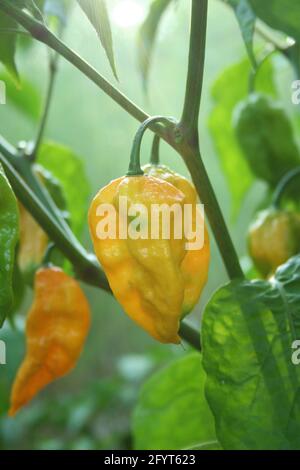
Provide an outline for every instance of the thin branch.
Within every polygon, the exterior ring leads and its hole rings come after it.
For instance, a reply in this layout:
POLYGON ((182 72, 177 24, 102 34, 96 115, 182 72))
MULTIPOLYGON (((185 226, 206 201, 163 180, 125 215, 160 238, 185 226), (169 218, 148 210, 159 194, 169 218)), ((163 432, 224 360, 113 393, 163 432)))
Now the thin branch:
POLYGON ((48 29, 46 25, 26 13, 7 0, 0 0, 0 9, 14 19, 37 40, 49 46, 49 47, 57 52, 89 78, 117 103, 124 109, 134 117, 141 122, 149 117, 146 113, 131 101, 121 92, 111 84, 90 65, 75 52, 73 51, 67 46, 53 33, 48 29))
POLYGON ((279 52, 278 49, 274 48, 266 54, 258 63, 257 61, 257 66, 255 69, 251 69, 251 70, 249 74, 248 89, 249 93, 251 93, 255 92, 256 88, 256 84, 259 74, 259 73, 263 66, 272 56, 273 55, 279 52))
MULTIPOLYGON (((42 115, 40 121, 36 139, 32 146, 30 153, 28 156, 31 161, 33 161, 37 158, 39 150, 44 136, 53 96, 55 81, 57 75, 58 67, 58 62, 60 57, 59 53, 55 51, 48 50, 49 54, 48 65, 48 82, 45 101, 42 115)), ((64 31, 65 25, 61 22, 59 23, 58 34, 59 38, 61 39, 64 31)))
POLYGON ((207 10, 207 0, 192 0, 192 14, 190 38, 189 66, 187 78, 185 101, 183 113, 180 126, 185 137, 180 152, 188 168, 193 180, 195 186, 203 204, 217 243, 228 274, 230 279, 243 278, 244 275, 240 265, 238 256, 233 243, 220 207, 202 159, 199 146, 198 123, 202 91, 204 69, 206 40, 207 10))
POLYGON ((182 127, 189 133, 196 133, 198 128, 198 121, 200 106, 202 92, 204 64, 205 60, 207 19, 207 8, 208 10, 207 0, 193 0, 192 5, 191 25, 188 70, 184 106, 181 121, 182 127))
POLYGON ((18 29, 19 28, 0 28, 0 34, 17 34, 24 35, 30 37, 31 35, 27 31, 18 29))
POLYGON ((187 342, 197 350, 201 351, 201 344, 200 335, 199 331, 194 328, 190 323, 184 321, 183 323, 182 321, 180 327, 179 332, 179 336, 180 336, 187 342))
POLYGON ((48 83, 45 102, 44 106, 43 113, 40 120, 39 127, 36 139, 31 150, 29 157, 30 160, 33 161, 37 158, 38 152, 44 136, 46 126, 52 100, 54 89, 55 81, 57 73, 57 65, 59 58, 59 53, 54 53, 49 60, 49 74, 48 83))
MULTIPOLYGON (((0 9, 13 18, 26 30, 30 33, 33 38, 46 45, 66 59, 70 63, 74 66, 94 83, 105 93, 128 113, 138 121, 142 122, 149 118, 149 115, 109 82, 93 67, 71 49, 54 34, 49 30, 45 24, 30 16, 24 11, 12 4, 7 0, 0 0, 0 9)), ((152 125, 151 130, 155 132, 163 139, 176 149, 176 146, 170 137, 169 132, 162 127, 164 126, 152 125)))
POLYGON ((244 275, 240 264, 238 256, 228 230, 223 214, 219 205, 214 191, 205 167, 199 150, 197 149, 192 150, 188 148, 183 148, 182 153, 183 157, 191 175, 194 184, 201 199, 201 201, 204 205, 206 214, 218 245, 226 270, 230 279, 243 279, 244 275))

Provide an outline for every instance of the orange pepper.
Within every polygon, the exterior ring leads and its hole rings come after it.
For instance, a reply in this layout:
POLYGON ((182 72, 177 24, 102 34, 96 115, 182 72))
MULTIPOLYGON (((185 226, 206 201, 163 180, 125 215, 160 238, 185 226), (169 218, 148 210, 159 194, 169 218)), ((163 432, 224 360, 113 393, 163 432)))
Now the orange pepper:
POLYGON ((56 379, 68 373, 75 365, 79 357, 89 329, 90 321, 90 311, 88 302, 78 283, 58 268, 41 268, 35 275, 35 297, 31 308, 29 312, 26 327, 26 336, 27 350, 26 355, 18 371, 12 389, 9 416, 15 415, 17 411, 35 397, 40 390, 56 379))

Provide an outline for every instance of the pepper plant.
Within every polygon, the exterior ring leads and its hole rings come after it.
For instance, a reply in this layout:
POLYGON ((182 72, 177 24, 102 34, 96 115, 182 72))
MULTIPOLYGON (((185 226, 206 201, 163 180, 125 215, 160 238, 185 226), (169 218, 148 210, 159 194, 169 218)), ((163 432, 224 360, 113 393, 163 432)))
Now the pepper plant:
MULTIPOLYGON (((12 280, 18 266, 19 214, 17 200, 39 226, 49 242, 47 250, 33 268, 33 272, 50 261, 63 267, 84 283, 113 293, 118 285, 108 281, 95 255, 88 252, 78 239, 76 229, 85 221, 69 221, 65 211, 71 211, 72 198, 68 198, 67 181, 60 181, 59 171, 53 176, 66 192, 65 199, 46 184, 46 178, 38 177, 37 164, 42 147, 59 61, 66 60, 133 118, 141 123, 135 138, 127 178, 143 174, 139 164, 139 154, 142 136, 148 127, 154 134, 152 163, 157 164, 160 140, 165 141, 183 160, 205 209, 205 213, 228 276, 228 283, 217 290, 204 309, 200 333, 184 319, 171 335, 156 334, 157 338, 181 338, 196 350, 149 379, 143 387, 133 417, 133 429, 136 448, 248 449, 300 449, 300 370, 292 359, 293 346, 300 337, 300 272, 299 179, 300 153, 291 120, 275 100, 277 91, 272 78, 272 56, 280 56, 289 62, 296 79, 300 79, 300 5, 298 0, 229 0, 225 2, 237 19, 248 55, 247 59, 228 70, 219 78, 212 91, 215 105, 210 118, 209 127, 235 202, 235 212, 247 191, 256 179, 263 181, 267 187, 266 198, 260 205, 265 209, 286 211, 288 215, 277 221, 278 229, 272 233, 270 242, 252 244, 250 253, 255 261, 267 258, 273 272, 258 263, 250 270, 243 269, 203 161, 198 129, 205 61, 208 0, 191 0, 191 16, 188 66, 183 109, 180 117, 150 116, 140 108, 64 42, 63 33, 68 24, 68 14, 74 3, 78 3, 96 31, 108 58, 113 74, 117 77, 109 15, 109 4, 103 0, 0 0, 0 59, 15 82, 20 80, 15 58, 18 36, 43 43, 50 53, 48 90, 43 113, 36 138, 15 148, 0 136, 0 281, 0 322, 4 322, 6 315, 12 322, 18 289, 12 280), (232 166, 240 170, 243 183, 238 186, 232 181, 232 166), (232 96, 226 101, 222 95, 224 87, 232 89, 232 96), (276 256, 283 245, 283 256, 276 256), (254 38, 261 38, 258 46, 254 38), (224 147, 224 139, 231 145, 224 147)), ((144 82, 146 86, 154 40, 161 19, 173 0, 152 0, 149 12, 139 32, 139 62, 144 82)), ((207 261, 200 260, 204 272, 207 268, 207 261)), ((47 149, 43 148, 44 158, 47 162, 47 149)), ((158 281, 159 288, 164 286, 163 279, 158 281)))

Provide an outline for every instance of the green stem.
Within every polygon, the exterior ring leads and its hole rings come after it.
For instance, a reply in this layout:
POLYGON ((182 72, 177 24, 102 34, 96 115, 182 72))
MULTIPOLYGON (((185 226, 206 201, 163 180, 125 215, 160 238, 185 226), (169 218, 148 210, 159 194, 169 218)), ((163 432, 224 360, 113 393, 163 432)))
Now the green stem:
POLYGON ((186 322, 181 322, 180 328, 179 331, 179 336, 181 336, 187 342, 197 350, 201 351, 200 335, 199 333, 190 323, 186 322))
POLYGON ((44 267, 49 266, 51 263, 51 258, 52 254, 56 247, 55 243, 51 242, 50 242, 47 247, 46 251, 43 257, 41 264, 44 267))
MULTIPOLYGON (((140 108, 125 95, 104 78, 99 72, 89 64, 75 52, 71 49, 54 34, 49 30, 45 24, 30 16, 7 0, 0 0, 0 9, 13 18, 26 30, 30 33, 33 38, 44 44, 62 56, 95 84, 115 102, 134 118, 141 122, 145 121, 149 116, 145 111, 140 108)), ((163 139, 176 149, 176 145, 171 140, 167 131, 162 126, 151 126, 151 130, 157 133, 163 139)))
POLYGON ((290 171, 285 175, 283 177, 279 182, 273 194, 272 205, 278 209, 280 208, 282 198, 284 194, 288 187, 295 179, 300 177, 300 167, 296 167, 298 168, 293 169, 290 171))
POLYGON ((49 64, 49 74, 48 83, 45 102, 42 116, 39 125, 38 133, 29 157, 30 161, 35 161, 37 157, 39 149, 41 145, 45 131, 46 126, 52 100, 54 89, 55 81, 57 73, 57 66, 59 57, 59 53, 55 53, 50 57, 49 64))
POLYGON ((187 77, 186 90, 183 111, 181 121, 182 126, 188 135, 196 132, 198 128, 198 122, 203 82, 203 74, 204 70, 206 37, 207 21, 207 12, 208 8, 207 4, 207 0, 192 0, 191 30, 189 54, 188 72, 187 77), (194 80, 196 76, 198 80, 194 80))
POLYGON ((271 51, 267 53, 263 59, 259 62, 257 64, 256 68, 251 70, 249 74, 249 84, 248 89, 249 93, 251 93, 255 92, 256 88, 256 84, 259 73, 263 65, 269 60, 272 55, 278 52, 278 48, 277 50, 276 48, 271 51))
POLYGON ((112 85, 90 65, 76 53, 72 50, 48 29, 46 25, 32 17, 17 7, 7 0, 0 0, 0 9, 14 19, 37 40, 45 44, 57 52, 78 69, 92 81, 125 110, 141 122, 148 118, 147 114, 132 102, 122 93, 112 85))
POLYGON ((154 136, 151 151, 151 156, 150 161, 151 165, 159 165, 160 161, 159 151, 160 143, 160 137, 156 134, 154 134, 154 136))
POLYGON ((156 123, 160 123, 164 124, 168 127, 174 127, 177 122, 172 118, 168 118, 161 116, 153 116, 155 117, 150 117, 143 122, 140 126, 135 136, 133 143, 130 159, 129 170, 128 168, 127 176, 135 176, 144 174, 141 168, 140 161, 140 154, 142 139, 145 132, 150 126, 156 123))
POLYGON ((194 184, 200 197, 202 203, 204 204, 205 212, 208 218, 217 243, 228 275, 230 279, 245 278, 240 264, 239 259, 232 240, 228 231, 226 223, 206 170, 199 150, 183 149, 183 157, 191 175, 194 184))
POLYGON ((0 34, 22 34, 20 35, 30 36, 30 34, 26 31, 21 30, 17 28, 0 28, 0 34))
POLYGON ((296 43, 295 44, 289 47, 282 51, 282 52, 286 58, 287 58, 291 65, 293 69, 295 77, 298 81, 300 78, 300 44, 296 43))
POLYGON ((179 150, 189 170, 200 198, 205 207, 205 211, 207 215, 224 263, 227 272, 230 279, 243 278, 244 275, 240 265, 238 256, 229 233, 226 223, 202 159, 199 146, 198 123, 198 119, 201 101, 204 69, 206 37, 207 13, 207 0, 192 0, 192 14, 190 38, 189 63, 187 78, 184 108, 180 126, 184 136, 182 143, 179 150))

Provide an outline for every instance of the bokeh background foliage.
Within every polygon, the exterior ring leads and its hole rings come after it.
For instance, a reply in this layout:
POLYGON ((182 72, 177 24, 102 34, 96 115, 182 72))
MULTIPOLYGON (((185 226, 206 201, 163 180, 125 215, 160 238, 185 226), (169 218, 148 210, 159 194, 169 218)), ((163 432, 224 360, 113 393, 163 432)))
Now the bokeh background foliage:
MULTIPOLYGON (((103 291, 85 287, 93 312, 93 323, 86 347, 75 371, 51 386, 13 420, 6 417, 10 386, 24 351, 23 324, 32 293, 28 288, 13 329, 6 324, 0 335, 7 345, 7 366, 0 366, 0 448, 49 449, 126 449, 131 448, 218 449, 212 414, 202 401, 204 376, 199 353, 189 353, 182 347, 158 345, 128 319, 113 298, 103 291), (174 415, 174 406, 180 411, 174 415), (179 382, 181 388, 173 390, 179 382)), ((39 161, 61 180, 68 200, 74 230, 86 245, 91 248, 86 219, 88 205, 96 191, 112 179, 126 172, 132 140, 137 124, 69 64, 61 60, 46 134, 47 138, 40 151, 39 161)), ((207 53, 203 99, 200 121, 201 145, 205 163, 244 267, 249 268, 245 239, 246 229, 261 200, 268 199, 268 187, 255 179, 242 156, 232 127, 232 113, 237 103, 247 95, 251 64, 247 56, 237 21, 228 5, 217 0, 209 2, 207 53)), ((141 40, 138 31, 151 2, 147 0, 131 0, 131 9, 121 9, 126 0, 109 0, 113 34, 115 63, 111 58, 110 43, 105 45, 112 69, 88 20, 77 5, 71 10, 64 40, 151 114, 181 116, 187 60, 190 2, 152 2, 164 4, 159 11, 152 6, 151 15, 163 14, 154 49, 147 43, 146 53, 151 55, 151 68, 145 61, 145 50, 137 54, 136 43, 141 40)), ((20 38, 16 56, 21 84, 16 86, 16 67, 11 65, 8 72, 1 68, 0 79, 7 83, 7 105, 0 107, 1 132, 13 145, 22 140, 31 140, 35 133, 41 110, 47 75, 47 51, 45 47, 20 38)), ((290 99, 291 67, 281 55, 274 55, 261 68, 257 82, 257 89, 280 99, 296 130, 300 124, 290 99)), ((195 324, 199 325, 202 309, 217 287, 227 280, 216 246, 213 241, 210 278, 204 294, 192 317, 195 324)), ((162 161, 187 176, 187 169, 168 146, 162 144, 162 161)), ((288 34, 293 34, 297 25, 290 30, 291 20, 286 18, 287 28, 281 22, 278 27, 288 34)), ((149 157, 151 140, 147 135, 143 151, 144 161, 149 157)), ((263 50, 264 41, 258 37, 255 42, 258 54, 263 50)), ((155 32, 149 24, 143 27, 151 39, 155 32)), ((245 38, 247 46, 251 51, 250 35, 245 38)), ((266 17, 265 21, 272 24, 279 20, 266 17)), ((253 7, 259 9, 259 1, 252 1, 253 7)))

